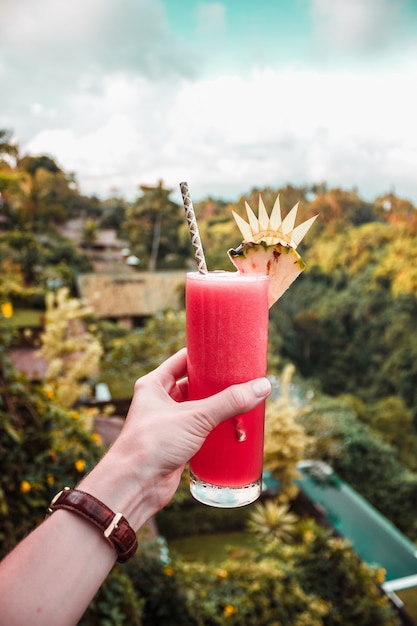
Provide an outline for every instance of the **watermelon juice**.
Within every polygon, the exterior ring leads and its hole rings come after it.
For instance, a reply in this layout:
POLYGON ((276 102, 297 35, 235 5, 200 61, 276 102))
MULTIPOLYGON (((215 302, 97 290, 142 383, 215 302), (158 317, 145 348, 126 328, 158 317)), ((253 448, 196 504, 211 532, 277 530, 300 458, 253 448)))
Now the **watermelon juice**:
MULTIPOLYGON (((186 290, 188 373, 189 399, 199 399, 211 395, 233 384, 243 382, 266 375, 268 326, 268 276, 260 274, 256 275, 242 274, 238 272, 211 272, 205 274, 187 273, 186 290)), ((200 450, 190 461, 190 489, 196 499, 213 506, 228 507, 240 506, 256 499, 261 493, 262 474, 265 402, 254 410, 227 420, 218 426, 211 432, 200 450)))

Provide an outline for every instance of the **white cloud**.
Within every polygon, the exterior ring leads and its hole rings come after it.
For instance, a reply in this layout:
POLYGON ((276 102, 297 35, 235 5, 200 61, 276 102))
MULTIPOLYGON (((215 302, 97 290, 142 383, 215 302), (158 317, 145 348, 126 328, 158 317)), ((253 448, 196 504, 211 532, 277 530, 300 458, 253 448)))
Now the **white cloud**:
POLYGON ((71 108, 67 103, 79 94, 102 96, 108 77, 120 74, 136 77, 145 77, 152 81, 176 81, 180 76, 194 77, 197 65, 186 43, 170 30, 162 4, 157 0, 77 0, 65 3, 54 0, 2 0, 0 11, 0 77, 2 88, 2 109, 0 122, 15 126, 13 119, 20 119, 19 129, 24 139, 44 126, 58 128, 70 120, 71 108), (35 103, 38 107, 35 116, 31 115, 35 103))
MULTIPOLYGON (((218 195, 234 198, 254 186, 326 182, 344 187, 358 186, 363 194, 375 195, 396 184, 398 192, 417 199, 414 180, 417 165, 416 108, 417 50, 405 57, 400 70, 383 67, 357 71, 302 71, 265 64, 254 71, 249 63, 241 76, 220 65, 210 79, 201 77, 202 58, 212 63, 214 40, 218 61, 226 44, 227 2, 198 2, 201 39, 198 49, 190 51, 188 36, 171 32, 161 0, 73 0, 65 5, 55 0, 3 0, 0 6, 0 75, 2 90, 0 126, 14 130, 23 150, 36 154, 48 153, 67 171, 75 171, 85 193, 107 194, 112 186, 132 198, 141 183, 155 184, 159 178, 176 190, 181 179, 188 179, 195 196, 218 195)), ((363 53, 369 39, 373 45, 389 39, 388 17, 392 26, 405 19, 401 10, 406 0, 311 0, 316 27, 322 29, 324 48, 330 44, 363 53)))
POLYGON ((316 40, 321 51, 330 54, 337 52, 358 53, 360 54, 384 50, 404 33, 408 17, 405 11, 407 0, 311 0, 311 12, 316 33, 316 40))
POLYGON ((67 3, 54 0, 2 0, 0 27, 1 49, 6 58, 18 65, 24 63, 26 72, 31 66, 41 73, 60 70, 66 77, 69 69, 81 76, 89 71, 129 71, 154 77, 166 73, 180 75, 185 67, 189 70, 189 62, 187 58, 189 52, 176 35, 170 32, 163 6, 156 0, 73 0, 67 3))
POLYGON ((73 131, 50 131, 41 133, 26 147, 33 153, 47 152, 58 156, 61 164, 68 170, 77 172, 85 191, 106 194, 113 185, 134 196, 140 183, 154 184, 161 177, 169 187, 176 189, 180 180, 188 179, 195 195, 201 197, 207 194, 235 197, 254 186, 311 183, 324 181, 343 187, 357 186, 366 196, 375 196, 396 185, 399 193, 416 196, 414 181, 417 162, 417 137, 414 120, 417 97, 410 76, 342 75, 266 70, 254 72, 247 80, 237 76, 223 76, 216 79, 192 82, 184 80, 174 89, 142 79, 136 83, 126 80, 109 81, 103 97, 97 100, 86 98, 77 115, 87 109, 92 119, 97 116, 97 124, 90 124, 76 136, 73 131), (115 91, 122 96, 123 107, 114 96, 115 91))

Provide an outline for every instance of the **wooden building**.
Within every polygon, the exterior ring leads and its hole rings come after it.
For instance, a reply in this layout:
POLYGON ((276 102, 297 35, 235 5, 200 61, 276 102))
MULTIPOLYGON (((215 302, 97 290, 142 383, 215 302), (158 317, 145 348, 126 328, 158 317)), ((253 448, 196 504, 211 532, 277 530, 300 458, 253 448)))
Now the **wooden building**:
POLYGON ((168 309, 178 310, 184 307, 184 294, 186 270, 151 272, 96 273, 83 274, 78 277, 78 286, 79 296, 91 306, 95 317, 119 322, 131 327, 142 325, 143 321, 159 312, 168 309))

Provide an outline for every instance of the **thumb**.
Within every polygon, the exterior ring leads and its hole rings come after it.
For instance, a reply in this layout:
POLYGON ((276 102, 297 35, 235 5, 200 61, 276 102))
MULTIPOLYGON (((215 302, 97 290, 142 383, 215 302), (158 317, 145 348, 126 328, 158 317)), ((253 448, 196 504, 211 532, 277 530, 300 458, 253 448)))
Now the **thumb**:
POLYGON ((259 378, 248 382, 233 385, 214 395, 205 399, 205 412, 210 418, 215 426, 227 419, 236 415, 247 412, 253 409, 270 395, 271 391, 271 385, 267 378, 259 378))

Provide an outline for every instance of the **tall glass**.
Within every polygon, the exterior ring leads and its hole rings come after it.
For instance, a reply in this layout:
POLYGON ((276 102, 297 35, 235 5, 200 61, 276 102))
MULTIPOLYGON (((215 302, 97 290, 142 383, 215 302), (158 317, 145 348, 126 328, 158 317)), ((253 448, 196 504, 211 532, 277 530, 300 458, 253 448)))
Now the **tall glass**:
MULTIPOLYGON (((243 382, 266 375, 268 327, 268 277, 264 275, 248 275, 235 272, 210 272, 206 274, 194 272, 186 274, 186 301, 189 399, 199 399, 209 396, 233 384, 243 382)), ((209 505, 226 508, 246 505, 258 498, 262 488, 262 475, 265 403, 261 403, 256 409, 223 422, 212 431, 199 451, 190 461, 190 487, 192 495, 201 502, 209 505)))

